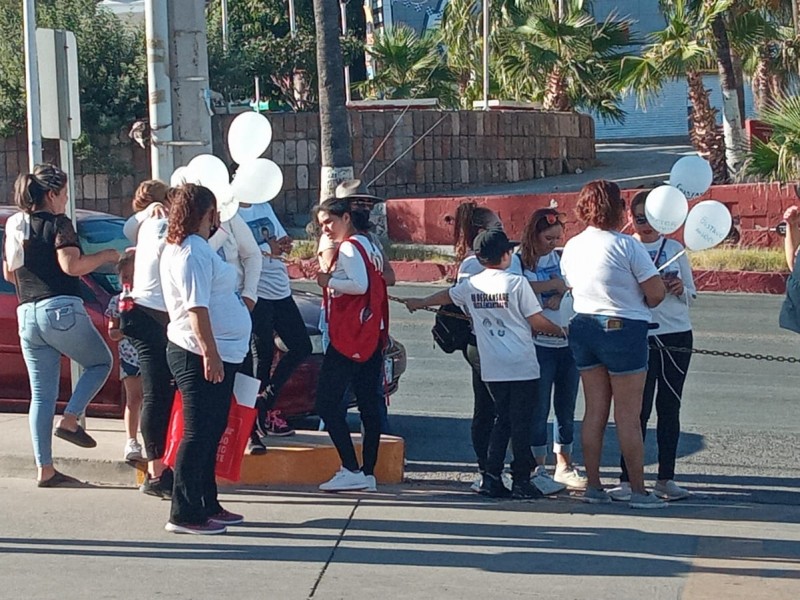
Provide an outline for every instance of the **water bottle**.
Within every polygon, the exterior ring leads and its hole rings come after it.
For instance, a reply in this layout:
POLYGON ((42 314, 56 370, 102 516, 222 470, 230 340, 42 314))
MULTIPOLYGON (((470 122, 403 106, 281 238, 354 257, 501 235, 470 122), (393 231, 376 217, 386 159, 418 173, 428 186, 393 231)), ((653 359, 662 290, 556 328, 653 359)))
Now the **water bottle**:
POLYGON ((134 307, 134 301, 130 284, 124 284, 123 289, 119 297, 118 304, 118 308, 121 313, 131 311, 134 307))

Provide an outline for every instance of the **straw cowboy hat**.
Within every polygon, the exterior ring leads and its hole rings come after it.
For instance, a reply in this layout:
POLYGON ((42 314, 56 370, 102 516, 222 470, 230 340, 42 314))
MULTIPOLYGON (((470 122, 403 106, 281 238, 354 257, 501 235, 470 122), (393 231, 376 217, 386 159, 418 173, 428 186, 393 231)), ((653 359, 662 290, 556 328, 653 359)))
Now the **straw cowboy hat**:
POLYGON ((337 187, 335 191, 335 197, 339 199, 349 198, 356 201, 360 201, 366 204, 373 204, 379 202, 384 202, 384 199, 367 192, 366 185, 359 179, 352 179, 341 182, 337 187))

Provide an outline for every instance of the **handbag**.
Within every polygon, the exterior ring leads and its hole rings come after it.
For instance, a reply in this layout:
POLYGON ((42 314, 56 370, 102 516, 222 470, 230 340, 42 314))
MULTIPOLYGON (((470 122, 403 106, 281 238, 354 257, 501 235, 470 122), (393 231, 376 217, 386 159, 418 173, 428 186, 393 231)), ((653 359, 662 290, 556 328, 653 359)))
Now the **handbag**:
POLYGON ((460 307, 454 304, 440 306, 436 313, 434 326, 431 330, 435 343, 446 353, 450 354, 460 350, 464 352, 469 344, 475 345, 475 337, 471 330, 470 321, 460 307))

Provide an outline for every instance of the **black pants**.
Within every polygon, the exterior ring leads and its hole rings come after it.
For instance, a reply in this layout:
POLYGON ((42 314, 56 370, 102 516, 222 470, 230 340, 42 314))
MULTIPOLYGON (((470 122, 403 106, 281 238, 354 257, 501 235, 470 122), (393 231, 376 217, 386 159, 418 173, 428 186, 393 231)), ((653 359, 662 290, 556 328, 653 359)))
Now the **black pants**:
POLYGON ((253 357, 253 375, 261 381, 261 392, 271 385, 272 391, 270 403, 272 406, 259 406, 260 411, 271 410, 280 390, 300 363, 312 353, 312 347, 303 318, 293 298, 290 296, 280 300, 267 300, 259 297, 252 313, 253 329, 251 348, 253 357), (272 372, 272 366, 274 355, 274 336, 276 332, 288 349, 272 372))
POLYGON ((537 397, 537 380, 490 382, 485 383, 494 401, 496 417, 491 433, 486 472, 496 477, 501 475, 505 461, 505 457, 510 438, 513 454, 511 468, 514 481, 524 481, 529 479, 534 462, 530 446, 532 415, 535 398, 537 397))
POLYGON ((169 342, 167 353, 169 365, 182 396, 184 428, 183 438, 177 451, 170 521, 176 524, 203 524, 211 516, 220 512, 222 508, 218 502, 215 475, 216 456, 218 445, 227 425, 235 374, 239 370, 240 364, 224 363, 225 379, 217 385, 205 380, 203 358, 169 342))
POLYGON ((316 411, 326 424, 326 428, 345 468, 355 472, 360 469, 346 420, 346 412, 341 410, 342 398, 348 386, 354 391, 364 430, 364 436, 362 445, 363 471, 366 475, 373 475, 377 460, 380 441, 381 417, 381 404, 384 400, 380 393, 376 384, 383 368, 383 354, 379 348, 366 362, 360 363, 351 360, 340 353, 330 345, 324 357, 319 378, 316 401, 316 411))
POLYGON ((471 368, 471 378, 474 402, 473 409, 473 416, 471 426, 471 433, 473 448, 477 458, 479 471, 482 473, 486 471, 490 439, 496 415, 494 402, 486 384, 481 380, 480 360, 476 346, 468 345, 463 354, 471 368))
MULTIPOLYGON (((657 419, 658 469, 658 480, 674 480, 678 442, 680 433, 680 411, 683 389, 691 357, 691 352, 672 352, 651 347, 653 343, 660 347, 665 346, 691 349, 693 345, 693 331, 651 336, 647 377, 644 390, 641 417, 642 436, 646 436, 648 421, 650 417, 655 399, 657 419)), ((622 471, 620 481, 629 482, 627 468, 624 461, 621 457, 620 464, 622 471)))
POLYGON ((167 362, 166 314, 162 315, 160 321, 153 317, 156 311, 149 311, 136 307, 131 311, 132 315, 131 323, 125 328, 125 332, 138 354, 140 366, 143 396, 141 416, 141 430, 148 460, 160 459, 164 453, 174 395, 171 372, 167 362))

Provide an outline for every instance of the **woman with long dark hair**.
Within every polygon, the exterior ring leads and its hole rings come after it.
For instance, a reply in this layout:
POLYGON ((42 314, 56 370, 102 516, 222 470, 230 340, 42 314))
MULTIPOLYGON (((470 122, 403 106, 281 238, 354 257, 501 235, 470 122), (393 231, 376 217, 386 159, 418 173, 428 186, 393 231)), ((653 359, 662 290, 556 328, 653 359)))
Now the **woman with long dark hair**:
MULTIPOLYGON (((540 366, 540 376, 537 386, 538 399, 534 404, 531 445, 536 464, 534 482, 543 494, 555 493, 564 487, 574 489, 584 489, 588 480, 572 463, 574 424, 574 414, 579 383, 579 376, 567 339, 535 333, 536 356, 540 366), (556 468, 553 478, 546 469, 547 449, 547 425, 551 402, 555 415, 553 426, 553 450, 556 457, 556 468)), ((560 214, 555 208, 541 208, 532 214, 524 230, 520 252, 524 275, 529 281, 548 319, 562 326, 566 326, 561 317, 561 304, 568 289, 561 274, 560 256, 556 249, 563 236, 564 228, 560 214)))
POLYGON ((106 381, 113 363, 112 354, 86 312, 81 297, 79 277, 89 273, 106 263, 115 263, 121 255, 112 248, 89 255, 84 254, 71 220, 65 214, 67 202, 67 175, 53 164, 36 165, 32 173, 19 175, 14 186, 14 200, 20 212, 9 219, 6 225, 3 266, 5 279, 16 286, 19 303, 17 311, 21 348, 28 372, 32 396, 29 415, 30 429, 37 469, 37 486, 50 487, 72 483, 76 480, 55 470, 52 458, 52 428, 59 388, 62 355, 67 356, 85 369, 76 384, 54 435, 82 447, 96 447, 96 441, 78 424, 78 419, 106 381))
POLYGON ((215 476, 216 452, 227 423, 235 376, 247 352, 251 326, 249 312, 237 292, 237 271, 208 246, 208 239, 220 224, 214 194, 205 187, 187 184, 169 191, 170 208, 169 227, 160 266, 163 293, 169 315, 167 361, 182 397, 184 428, 183 437, 177 452, 170 519, 164 528, 175 533, 208 534, 225 533, 226 526, 241 523, 244 517, 223 509, 218 500, 215 476))
POLYGON ((321 228, 338 245, 330 270, 318 274, 318 284, 325 289, 330 340, 320 372, 316 404, 317 412, 324 422, 342 462, 341 468, 331 479, 319 486, 322 491, 376 490, 374 471, 378 455, 380 440, 382 398, 377 386, 383 367, 383 352, 388 341, 389 318, 385 282, 383 278, 383 253, 363 232, 369 228, 369 212, 355 209, 349 199, 331 198, 320 205, 317 215, 321 228), (348 386, 354 391, 363 425, 363 465, 359 466, 344 413, 341 409, 343 395, 348 386))

